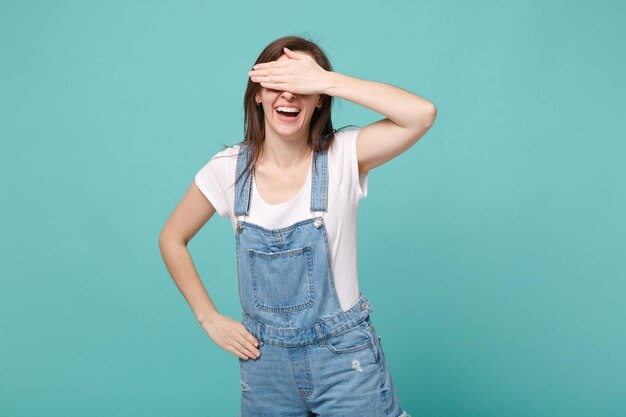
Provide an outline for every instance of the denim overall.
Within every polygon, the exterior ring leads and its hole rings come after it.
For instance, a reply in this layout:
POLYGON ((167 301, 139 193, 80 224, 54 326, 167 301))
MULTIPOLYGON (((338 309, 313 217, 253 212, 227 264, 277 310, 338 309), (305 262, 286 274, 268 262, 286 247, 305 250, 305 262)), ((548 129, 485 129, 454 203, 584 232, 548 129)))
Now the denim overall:
MULTIPOLYGON (((333 280, 327 235, 322 214, 327 211, 328 177, 327 152, 314 152, 312 167, 310 218, 279 229, 268 229, 246 221, 250 208, 252 176, 244 175, 236 185, 235 192, 234 213, 237 218, 235 235, 239 294, 242 308, 242 325, 259 340, 260 358, 239 359, 241 374, 241 417, 310 417, 411 417, 402 410, 380 341, 369 316, 374 309, 364 295, 347 311, 342 311, 333 280)), ((237 163, 236 178, 242 173, 248 158, 249 149, 244 142, 240 147, 237 163)))

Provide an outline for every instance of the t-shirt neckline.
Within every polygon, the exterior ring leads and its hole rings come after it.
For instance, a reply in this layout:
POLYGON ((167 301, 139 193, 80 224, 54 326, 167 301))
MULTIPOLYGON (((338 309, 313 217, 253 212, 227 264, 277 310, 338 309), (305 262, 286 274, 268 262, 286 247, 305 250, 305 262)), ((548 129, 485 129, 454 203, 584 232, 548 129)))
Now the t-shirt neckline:
POLYGON ((269 207, 279 207, 288 205, 292 203, 298 199, 303 193, 307 189, 311 179, 312 173, 314 155, 311 155, 311 163, 309 167, 307 177, 304 184, 297 194, 292 198, 288 201, 276 204, 270 204, 265 201, 260 194, 256 186, 255 176, 253 169, 252 182, 253 191, 256 197, 265 205, 269 207))

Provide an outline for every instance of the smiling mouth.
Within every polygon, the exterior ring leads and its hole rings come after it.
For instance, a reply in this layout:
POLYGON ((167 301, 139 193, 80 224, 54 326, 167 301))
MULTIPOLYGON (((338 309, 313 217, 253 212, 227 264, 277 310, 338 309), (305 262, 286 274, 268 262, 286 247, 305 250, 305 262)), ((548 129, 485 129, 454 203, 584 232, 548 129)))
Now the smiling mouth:
POLYGON ((282 107, 279 106, 279 107, 275 109, 275 111, 281 121, 290 122, 296 121, 301 113, 303 112, 299 110, 299 108, 297 112, 291 111, 281 110, 277 110, 282 107))

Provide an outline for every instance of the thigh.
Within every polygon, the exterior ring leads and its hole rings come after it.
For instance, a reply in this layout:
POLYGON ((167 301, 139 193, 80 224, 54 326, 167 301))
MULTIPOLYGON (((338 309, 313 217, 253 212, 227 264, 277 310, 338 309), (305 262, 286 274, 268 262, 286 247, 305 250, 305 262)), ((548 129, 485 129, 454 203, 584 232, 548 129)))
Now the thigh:
POLYGON ((308 417, 309 415, 299 395, 292 368, 288 351, 284 348, 274 346, 262 343, 259 348, 260 356, 256 359, 239 359, 241 383, 241 412, 240 417, 308 417))

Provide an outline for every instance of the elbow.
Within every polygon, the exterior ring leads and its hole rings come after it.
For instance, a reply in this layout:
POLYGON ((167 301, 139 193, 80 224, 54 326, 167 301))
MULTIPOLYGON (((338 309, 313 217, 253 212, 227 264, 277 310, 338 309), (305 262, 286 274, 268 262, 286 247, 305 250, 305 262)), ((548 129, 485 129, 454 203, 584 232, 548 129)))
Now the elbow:
POLYGON ((411 128, 414 133, 413 140, 413 144, 417 142, 433 125, 437 116, 437 108, 433 103, 429 102, 427 104, 421 107, 415 122, 411 128))
POLYGON ((167 247, 172 244, 179 244, 181 243, 186 244, 186 242, 181 242, 181 239, 179 239, 175 237, 170 234, 163 231, 159 236, 158 241, 158 246, 161 251, 163 251, 167 247))
POLYGON ((186 236, 182 236, 171 232, 161 232, 161 233, 158 239, 158 245, 161 251, 162 251, 168 247, 173 246, 177 246, 186 247, 189 242, 191 238, 186 236))
POLYGON ((169 239, 167 227, 163 227, 158 237, 158 243, 159 247, 162 247, 169 239))
POLYGON ((434 123, 437 116, 437 108, 431 101, 427 101, 421 104, 418 111, 413 125, 415 129, 423 133, 431 127, 434 123))
POLYGON ((158 244, 159 250, 163 253, 168 241, 168 239, 166 235, 162 232, 159 236, 158 240, 158 244))
POLYGON ((433 125, 437 116, 437 107, 431 102, 427 107, 424 118, 426 127, 429 128, 433 125))

